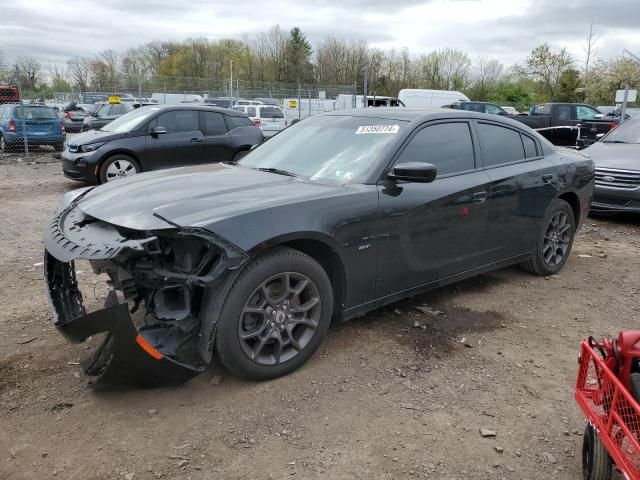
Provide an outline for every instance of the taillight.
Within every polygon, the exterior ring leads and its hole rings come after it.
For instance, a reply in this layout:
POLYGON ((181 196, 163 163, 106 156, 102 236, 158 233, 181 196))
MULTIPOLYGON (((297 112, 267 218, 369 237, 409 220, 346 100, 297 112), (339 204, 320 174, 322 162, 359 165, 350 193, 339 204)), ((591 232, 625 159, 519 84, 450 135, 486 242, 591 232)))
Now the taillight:
POLYGON ((14 120, 10 120, 9 123, 9 132, 14 132, 16 131, 16 127, 15 122, 14 120))
POLYGON ((64 115, 64 119, 65 118, 69 120, 73 119, 72 118, 70 112, 66 112, 64 115))
POLYGON ((65 132, 65 127, 63 123, 61 122, 60 124, 61 132, 65 132))
POLYGON ((253 119, 255 125, 259 127, 261 126, 261 120, 258 118, 254 118, 256 119, 253 119))
POLYGON ((615 122, 611 122, 613 123, 610 123, 609 130, 612 130, 618 126, 615 122))

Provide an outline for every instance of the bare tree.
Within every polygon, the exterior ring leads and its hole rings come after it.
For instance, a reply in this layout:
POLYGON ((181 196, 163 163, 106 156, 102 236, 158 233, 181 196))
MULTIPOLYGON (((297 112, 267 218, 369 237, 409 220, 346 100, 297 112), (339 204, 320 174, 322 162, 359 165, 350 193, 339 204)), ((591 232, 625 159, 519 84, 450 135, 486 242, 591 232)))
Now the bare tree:
POLYGON ((87 91, 88 87, 91 68, 91 59, 84 57, 77 57, 68 61, 68 65, 69 75, 74 85, 78 87, 82 91, 87 91))
POLYGON ((586 41, 585 47, 583 47, 586 57, 585 61, 584 80, 585 84, 589 83, 588 82, 588 78, 590 63, 592 58, 597 55, 598 49, 595 47, 600 38, 600 35, 594 35, 593 28, 593 21, 591 21, 586 41))
POLYGON ((30 57, 20 57, 15 62, 13 68, 19 77, 23 89, 31 89, 35 88, 41 79, 40 78, 42 71, 42 66, 40 62, 34 58, 30 57))
POLYGON ((496 59, 487 59, 483 57, 479 57, 477 65, 477 75, 475 83, 475 95, 478 100, 487 100, 490 91, 496 87, 503 73, 504 67, 502 63, 496 59))
POLYGON ((513 68, 518 75, 531 78, 540 82, 543 91, 550 100, 553 100, 556 92, 556 86, 560 77, 564 71, 572 67, 574 63, 568 51, 564 48, 556 52, 552 51, 548 44, 545 43, 533 49, 527 59, 525 67, 517 66, 513 68))

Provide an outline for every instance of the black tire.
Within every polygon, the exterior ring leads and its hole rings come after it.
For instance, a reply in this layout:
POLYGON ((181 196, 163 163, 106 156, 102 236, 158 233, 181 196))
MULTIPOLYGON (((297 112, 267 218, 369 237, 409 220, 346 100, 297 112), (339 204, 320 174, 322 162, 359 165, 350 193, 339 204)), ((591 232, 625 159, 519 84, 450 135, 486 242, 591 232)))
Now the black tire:
MULTIPOLYGON (((333 311, 333 293, 330 280, 326 272, 314 259, 295 249, 278 247, 260 256, 247 265, 236 280, 228 295, 222 308, 215 340, 216 353, 225 367, 233 373, 241 377, 253 380, 268 380, 288 374, 305 363, 319 346, 330 325, 333 311), (243 313, 253 298, 257 298, 260 287, 274 278, 285 275, 288 282, 290 277, 305 278, 310 281, 306 283, 318 296, 320 310, 313 306, 315 328, 310 328, 297 322, 295 318, 288 320, 296 310, 294 303, 289 304, 285 293, 284 302, 290 305, 288 316, 283 314, 278 327, 266 314, 260 322, 264 326, 255 328, 267 338, 271 337, 271 332, 280 337, 280 351, 276 354, 277 341, 255 339, 256 343, 272 347, 274 363, 269 364, 250 358, 247 342, 240 339, 241 332, 245 325, 247 313, 243 313), (306 337, 302 346, 302 336, 296 339, 297 348, 293 348, 293 341, 283 347, 282 340, 289 341, 301 331, 297 328, 303 328, 302 332, 306 337), (278 361, 284 355, 286 360, 278 361), (294 353, 288 360, 286 356, 294 353), (283 338, 286 332, 289 338, 283 338)), ((286 306, 277 306, 277 314, 272 311, 274 320, 279 318, 286 306)), ((287 292, 298 289, 297 283, 293 290, 290 282, 287 292)), ((307 317, 308 311, 302 313, 298 312, 293 314, 307 317)), ((298 303, 302 300, 298 294, 298 303)))
POLYGON ((589 423, 585 429, 583 440, 582 458, 583 470, 583 476, 584 480, 609 480, 612 478, 613 464, 611 457, 593 428, 589 423))
POLYGON ((4 139, 2 135, 0 135, 0 153, 11 153, 16 151, 17 149, 12 145, 7 144, 4 139))
POLYGON ((133 174, 136 174, 140 172, 140 167, 137 161, 129 156, 122 154, 117 154, 113 156, 106 159, 102 164, 99 171, 99 183, 105 183, 109 180, 108 177, 108 173, 109 167, 117 162, 121 161, 128 162, 132 166, 135 171, 133 174))
POLYGON ((542 223, 542 227, 535 244, 534 252, 531 258, 520 265, 524 270, 537 275, 544 276, 553 275, 560 271, 566 262, 570 254, 573 243, 576 227, 576 220, 571 206, 563 200, 559 199, 554 199, 550 205, 542 223), (568 230, 554 243, 551 239, 554 232, 549 233, 553 227, 552 222, 559 218, 564 219, 565 223, 562 225, 569 225, 568 230), (546 257, 551 252, 553 253, 552 260, 548 261, 546 257), (560 255, 561 251, 565 252, 560 255))

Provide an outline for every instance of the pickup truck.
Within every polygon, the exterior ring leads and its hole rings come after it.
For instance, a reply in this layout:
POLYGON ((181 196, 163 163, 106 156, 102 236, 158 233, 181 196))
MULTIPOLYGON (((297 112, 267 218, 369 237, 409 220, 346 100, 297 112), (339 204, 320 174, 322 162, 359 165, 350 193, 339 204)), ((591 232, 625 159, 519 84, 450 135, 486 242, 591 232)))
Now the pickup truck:
POLYGON ((536 130, 555 145, 582 148, 589 146, 617 125, 595 108, 585 104, 563 103, 547 103, 534 106, 528 115, 511 116, 513 119, 521 122, 536 130))

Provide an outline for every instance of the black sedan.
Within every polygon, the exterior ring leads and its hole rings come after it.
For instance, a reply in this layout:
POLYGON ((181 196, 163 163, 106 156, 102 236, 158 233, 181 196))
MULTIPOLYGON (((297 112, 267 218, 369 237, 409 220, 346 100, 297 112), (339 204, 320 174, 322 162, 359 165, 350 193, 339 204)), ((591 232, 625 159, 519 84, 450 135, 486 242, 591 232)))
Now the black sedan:
POLYGON ((116 370, 148 380, 150 371, 199 373, 211 362, 214 351, 229 371, 254 380, 282 376, 301 366, 317 348, 331 323, 356 317, 378 307, 453 282, 515 263, 540 276, 558 273, 569 256, 575 232, 586 215, 594 185, 594 162, 577 152, 561 151, 523 124, 502 117, 464 111, 377 109, 327 113, 306 119, 255 148, 235 164, 218 164, 152 173, 67 194, 44 231, 46 281, 58 331, 77 343, 99 332, 111 332, 85 371, 105 376, 116 370), (109 275, 111 291, 103 309, 86 313, 74 271, 75 259, 88 259, 96 272, 109 275))
POLYGON ((590 155, 596 165, 596 184, 591 209, 594 214, 640 213, 640 119, 630 119, 611 131, 598 142, 584 150, 584 153, 590 155))
POLYGON ((133 110, 134 106, 128 103, 105 103, 94 112, 84 117, 82 127, 82 131, 86 131, 95 129, 99 129, 118 118, 133 110))
POLYGON ((228 109, 188 105, 175 106, 148 106, 133 110, 99 129, 73 137, 62 155, 62 167, 64 175, 72 179, 94 184, 104 183, 146 171, 189 165, 237 160, 253 146, 263 141, 263 134, 245 114, 228 109))

